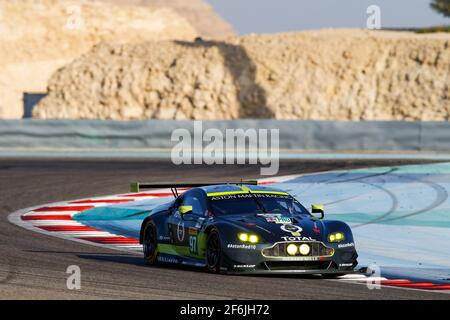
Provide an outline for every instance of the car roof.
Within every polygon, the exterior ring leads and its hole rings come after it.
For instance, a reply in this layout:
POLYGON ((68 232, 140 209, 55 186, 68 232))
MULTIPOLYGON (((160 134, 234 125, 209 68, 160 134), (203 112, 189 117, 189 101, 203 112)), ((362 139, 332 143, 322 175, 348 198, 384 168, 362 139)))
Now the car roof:
POLYGON ((221 185, 216 185, 210 186, 200 187, 200 189, 204 190, 209 196, 221 194, 229 194, 245 192, 245 193, 249 192, 273 194, 278 194, 289 195, 286 191, 274 187, 257 185, 250 185, 242 184, 244 185, 228 184, 221 185))

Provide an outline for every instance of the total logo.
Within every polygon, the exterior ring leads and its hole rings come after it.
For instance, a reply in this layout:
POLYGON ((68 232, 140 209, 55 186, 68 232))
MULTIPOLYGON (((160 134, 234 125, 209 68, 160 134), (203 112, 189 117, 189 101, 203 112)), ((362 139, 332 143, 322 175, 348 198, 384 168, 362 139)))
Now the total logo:
POLYGON ((289 224, 285 224, 281 225, 281 230, 292 234, 292 236, 300 236, 300 232, 303 230, 300 226, 289 224))
POLYGON ((285 236, 280 238, 283 240, 286 241, 314 241, 316 240, 311 237, 294 236, 285 236))

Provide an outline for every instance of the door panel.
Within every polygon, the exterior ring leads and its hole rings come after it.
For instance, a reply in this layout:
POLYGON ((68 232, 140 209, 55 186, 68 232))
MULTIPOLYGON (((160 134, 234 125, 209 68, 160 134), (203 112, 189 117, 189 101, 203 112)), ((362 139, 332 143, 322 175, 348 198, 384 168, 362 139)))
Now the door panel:
POLYGON ((206 205, 201 192, 196 190, 187 191, 183 196, 183 198, 175 209, 170 220, 170 226, 172 243, 176 246, 176 250, 179 255, 194 258, 204 258, 204 251, 205 236, 200 232, 205 221, 204 215, 206 211, 206 205), (192 213, 190 214, 182 215, 178 209, 181 206, 192 206, 192 213))

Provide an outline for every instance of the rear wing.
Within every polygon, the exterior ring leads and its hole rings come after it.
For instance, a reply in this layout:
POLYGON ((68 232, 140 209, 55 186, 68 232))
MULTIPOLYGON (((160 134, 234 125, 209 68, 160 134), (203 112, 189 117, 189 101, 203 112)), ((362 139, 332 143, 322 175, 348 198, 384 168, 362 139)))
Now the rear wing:
POLYGON ((244 185, 256 185, 259 183, 255 180, 249 180, 251 181, 230 182, 226 182, 218 183, 220 182, 212 183, 184 183, 180 184, 166 183, 148 183, 134 182, 130 184, 131 192, 139 192, 143 189, 157 189, 170 188, 174 196, 178 196, 177 188, 192 188, 208 186, 221 185, 225 184, 244 185))

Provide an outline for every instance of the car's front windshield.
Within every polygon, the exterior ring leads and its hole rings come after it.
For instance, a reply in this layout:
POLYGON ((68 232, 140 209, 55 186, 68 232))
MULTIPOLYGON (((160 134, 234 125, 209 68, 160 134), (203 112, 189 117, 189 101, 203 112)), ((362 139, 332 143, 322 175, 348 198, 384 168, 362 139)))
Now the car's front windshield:
POLYGON ((304 214, 309 215, 310 213, 296 200, 292 196, 266 193, 247 193, 243 194, 234 194, 215 196, 209 197, 212 210, 215 215, 228 215, 235 214, 239 215, 269 213, 276 214, 293 215, 304 214))

